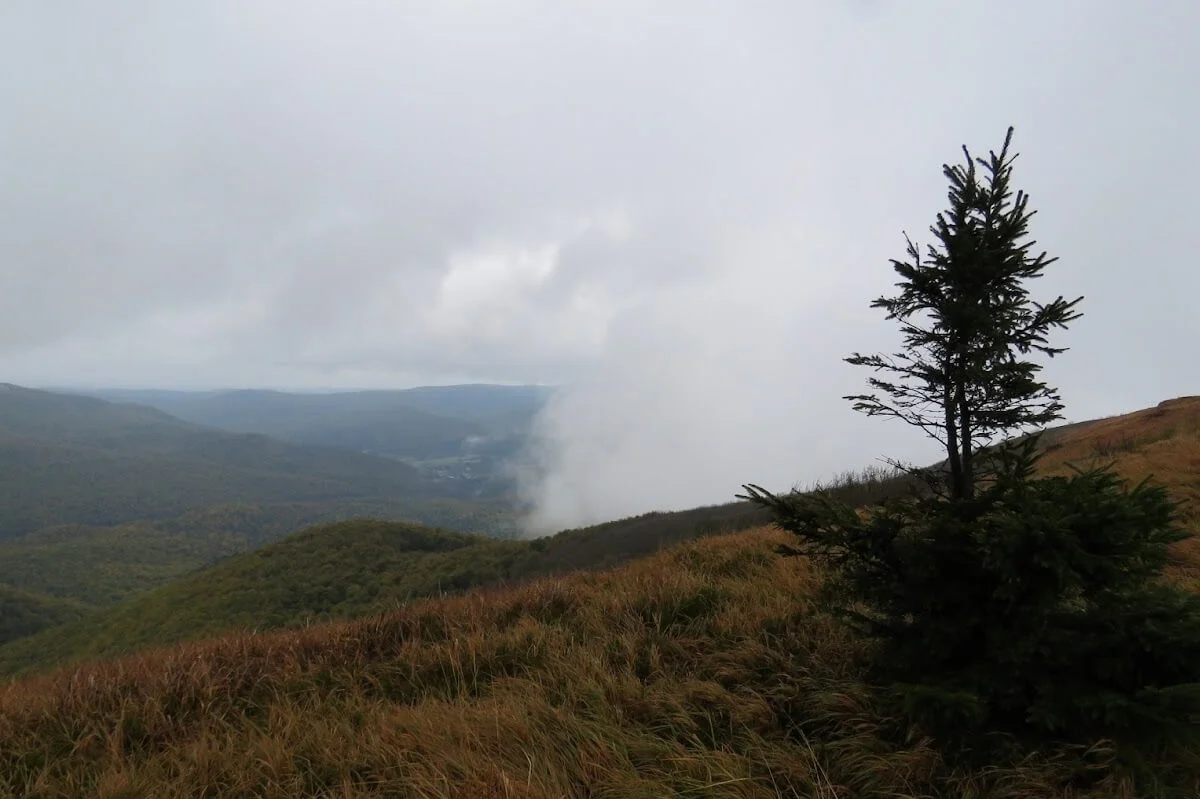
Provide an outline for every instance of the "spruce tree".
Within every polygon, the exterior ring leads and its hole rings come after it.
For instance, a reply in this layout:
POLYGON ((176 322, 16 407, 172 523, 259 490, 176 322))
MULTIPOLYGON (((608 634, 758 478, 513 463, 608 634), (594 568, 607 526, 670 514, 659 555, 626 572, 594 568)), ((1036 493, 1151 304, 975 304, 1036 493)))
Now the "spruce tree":
POLYGON ((964 145, 965 163, 942 168, 949 183, 949 206, 929 229, 939 245, 929 245, 923 259, 919 246, 906 236, 908 260, 892 260, 901 291, 894 297, 882 297, 871 303, 900 324, 906 350, 891 355, 854 353, 847 361, 881 374, 868 380, 875 393, 847 397, 858 411, 902 419, 940 441, 946 447, 950 497, 972 497, 978 475, 975 455, 1000 436, 1031 427, 1042 427, 1059 418, 1062 407, 1057 391, 1037 379, 1041 366, 1027 357, 1034 353, 1052 357, 1065 350, 1048 345, 1047 335, 1054 328, 1062 328, 1081 315, 1074 310, 1082 298, 1067 301, 1061 296, 1044 305, 1031 300, 1026 283, 1041 276, 1045 268, 1058 259, 1033 254, 1034 241, 1026 237, 1032 216, 1028 195, 1010 187, 1015 153, 1010 152, 1013 130, 1009 128, 1001 152, 974 159, 964 145))
POLYGON ((789 553, 812 555, 828 567, 827 596, 833 609, 877 642, 869 676, 903 716, 960 752, 988 740, 1090 742, 1107 736, 1136 748, 1196 735, 1200 721, 1200 598, 1162 580, 1171 544, 1188 536, 1176 523, 1176 507, 1162 488, 1145 483, 1130 488, 1107 467, 1078 470, 1068 477, 1039 477, 1040 436, 1016 434, 1061 418, 1058 392, 1041 381, 1033 355, 1056 356, 1047 334, 1077 318, 1077 300, 1032 301, 1026 288, 1054 259, 1032 254, 1027 194, 1011 191, 1011 128, 999 153, 946 166, 950 205, 931 228, 939 243, 922 257, 910 239, 907 261, 893 261, 901 292, 873 303, 901 325, 906 350, 891 356, 855 354, 846 360, 882 375, 869 378, 875 393, 848 397, 859 411, 902 419, 944 442, 948 461, 928 479, 934 490, 884 502, 866 512, 846 506, 827 493, 777 495, 751 484, 742 496, 772 510, 778 526, 795 534, 800 544, 789 553))

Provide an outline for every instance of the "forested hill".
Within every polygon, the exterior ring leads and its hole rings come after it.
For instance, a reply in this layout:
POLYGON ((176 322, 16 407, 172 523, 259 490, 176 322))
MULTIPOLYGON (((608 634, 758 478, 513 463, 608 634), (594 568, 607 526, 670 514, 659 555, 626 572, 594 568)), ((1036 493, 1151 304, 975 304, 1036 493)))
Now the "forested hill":
POLYGON ((429 459, 461 455, 466 447, 493 444, 513 449, 549 396, 550 389, 536 386, 462 385, 422 387, 404 390, 325 393, 297 393, 267 390, 208 391, 202 392, 152 390, 105 390, 92 393, 106 400, 150 405, 183 420, 235 432, 259 433, 295 443, 334 446, 396 458, 429 459))
POLYGON ((59 394, 0 384, 0 517, 0 542, 47 526, 68 523, 111 525, 137 519, 176 516, 197 508, 230 503, 325 503, 383 498, 428 497, 432 490, 412 467, 394 460, 334 448, 287 443, 259 435, 237 434, 200 427, 145 406, 111 403, 94 398, 59 394))

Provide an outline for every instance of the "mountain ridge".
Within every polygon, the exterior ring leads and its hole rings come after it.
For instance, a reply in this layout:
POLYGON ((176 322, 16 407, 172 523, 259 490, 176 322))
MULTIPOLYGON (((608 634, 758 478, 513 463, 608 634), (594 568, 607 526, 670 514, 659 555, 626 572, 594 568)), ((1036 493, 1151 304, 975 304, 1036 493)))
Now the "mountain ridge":
MULTIPOLYGON (((0 673, 52 665, 57 657, 71 659, 84 653, 107 657, 128 653, 133 645, 159 646, 247 627, 270 629, 312 619, 342 618, 377 610, 395 600, 487 587, 580 570, 595 571, 618 566, 680 542, 767 524, 768 514, 744 502, 669 513, 650 513, 528 541, 495 541, 395 523, 360 521, 315 526, 295 533, 263 549, 234 556, 220 564, 116 606, 93 618, 107 631, 90 637, 85 621, 0 648, 0 673), (395 543, 417 535, 456 541, 452 555, 417 559, 395 543), (359 600, 349 602, 339 586, 357 586, 359 600), (264 591, 254 600, 231 604, 228 598, 248 595, 264 591), (357 549, 359 560, 346 557, 349 549, 357 549)), ((1184 398, 1119 416, 1066 425, 1046 431, 1042 471, 1049 474, 1069 471, 1071 462, 1083 466, 1104 461, 1110 438, 1128 442, 1118 454, 1118 472, 1136 481, 1157 468, 1160 480, 1185 504, 1180 519, 1200 531, 1194 500, 1200 496, 1200 468, 1192 469, 1173 455, 1177 449, 1200 457, 1200 398, 1184 398)), ((907 492, 913 484, 902 477, 869 470, 813 487, 830 491, 849 504, 862 505, 907 492)), ((1183 583, 1200 586, 1200 538, 1182 542, 1172 574, 1183 583)))
POLYGON ((329 447, 290 444, 258 434, 237 434, 206 429, 146 406, 116 404, 93 398, 61 395, 8 385, 0 393, 0 468, 9 476, 0 487, 0 541, 56 524, 117 524, 139 519, 173 516, 204 506, 232 502, 323 501, 410 496, 427 489, 415 468, 397 461, 329 447))
MULTIPOLYGON (((86 654, 108 657, 128 653, 134 645, 162 645, 245 627, 273 628, 309 619, 339 618, 370 611, 397 599, 464 590, 582 569, 593 571, 616 566, 685 540, 766 524, 767 515, 744 502, 671 513, 651 513, 529 541, 497 541, 416 527, 402 522, 352 521, 308 527, 265 547, 242 554, 227 548, 226 560, 106 609, 92 619, 110 632, 90 636, 86 621, 42 632, 32 638, 0 648, 0 672, 50 665, 86 654), (427 534, 459 542, 454 556, 421 560, 379 536, 401 538, 427 534), (247 594, 247 585, 277 592, 236 607, 223 598, 247 594), (361 599, 348 602, 336 584, 357 585, 361 599), (345 549, 357 548, 361 562, 346 558, 345 549), (137 632, 130 632, 130 620, 137 620, 137 632)), ((1200 456, 1200 396, 1161 402, 1156 408, 1046 430, 1042 470, 1047 473, 1067 472, 1073 463, 1081 465, 1103 462, 1117 442, 1118 473, 1137 481, 1153 471, 1182 503, 1181 520, 1194 529, 1200 529, 1196 506, 1200 493, 1200 470, 1176 455, 1200 456)), ((854 506, 909 491, 909 482, 869 471, 822 485, 854 506)), ((1200 571, 1178 564, 1172 569, 1178 580, 1200 587, 1200 571)), ((1200 562, 1200 547, 1195 538, 1180 545, 1196 557, 1182 557, 1180 563, 1200 562)))
POLYGON ((295 443, 311 443, 369 452, 395 458, 428 459, 462 454, 466 440, 510 435, 526 429, 552 390, 541 386, 509 386, 482 384, 464 384, 451 386, 428 386, 396 390, 293 392, 270 389, 239 389, 195 392, 145 389, 97 389, 85 394, 114 401, 146 404, 189 422, 234 432, 259 433, 295 443))

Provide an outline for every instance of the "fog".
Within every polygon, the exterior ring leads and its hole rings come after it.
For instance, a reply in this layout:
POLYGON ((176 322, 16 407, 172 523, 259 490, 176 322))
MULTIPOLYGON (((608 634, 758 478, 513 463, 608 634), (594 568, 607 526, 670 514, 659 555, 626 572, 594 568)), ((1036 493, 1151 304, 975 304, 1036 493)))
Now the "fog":
POLYGON ((1056 340, 1073 348, 1045 372, 1061 388, 1070 420, 1119 413, 1197 391, 1196 272, 1191 263, 1191 227, 1197 215, 1200 56, 1193 45, 1200 7, 1190 2, 1131 3, 781 2, 299 2, 123 3, 95 6, 16 2, 0 6, 0 380, 30 385, 361 388, 475 381, 548 383, 563 387, 539 422, 538 478, 525 481, 535 531, 730 499, 746 481, 782 488, 891 456, 920 461, 937 453, 915 430, 854 414, 841 396, 861 389, 865 376, 840 360, 852 351, 894 350, 898 335, 868 304, 895 282, 887 260, 902 256, 905 230, 921 240, 946 196, 940 169, 965 144, 983 153, 1016 126, 1016 183, 1032 195, 1034 237, 1059 260, 1038 287, 1039 296, 1084 295, 1084 318, 1056 340))

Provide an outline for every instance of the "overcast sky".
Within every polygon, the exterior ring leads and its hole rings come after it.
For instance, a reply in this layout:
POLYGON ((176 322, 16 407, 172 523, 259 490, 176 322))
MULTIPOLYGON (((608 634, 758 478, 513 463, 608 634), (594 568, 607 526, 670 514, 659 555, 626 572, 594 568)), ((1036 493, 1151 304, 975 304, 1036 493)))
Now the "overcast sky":
POLYGON ((1037 288, 1043 296, 1084 294, 1084 318, 1057 340, 1074 348, 1047 370, 1075 420, 1125 411, 1200 390, 1194 227, 1200 211, 1199 2, 977 2, 912 0, 689 2, 400 2, 393 0, 84 3, 11 0, 0 5, 0 382, 175 387, 391 387, 476 380, 571 384, 543 422, 558 439, 556 479, 536 489, 550 518, 572 520, 729 497, 740 483, 804 480, 889 453, 921 458, 931 450, 905 427, 856 416, 839 396, 860 389, 864 375, 839 360, 850 352, 894 348, 896 333, 867 303, 894 283, 887 259, 902 256, 904 230, 921 238, 946 197, 941 167, 964 143, 983 153, 1016 126, 1017 184, 1031 193, 1038 244, 1061 258, 1037 288))

